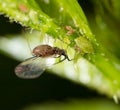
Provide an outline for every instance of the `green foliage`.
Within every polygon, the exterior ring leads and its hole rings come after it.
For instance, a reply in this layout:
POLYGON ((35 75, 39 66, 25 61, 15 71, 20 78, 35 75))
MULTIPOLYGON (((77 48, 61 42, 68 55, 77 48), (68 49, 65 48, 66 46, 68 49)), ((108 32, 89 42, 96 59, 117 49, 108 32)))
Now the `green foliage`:
POLYGON ((30 109, 28 110, 34 110, 32 109, 37 110, 43 109, 48 110, 57 110, 55 109, 59 110, 63 110, 61 109, 68 110, 73 110, 74 107, 74 110, 80 110, 78 109, 83 110, 91 110, 89 109, 94 110, 119 110, 119 106, 107 100, 103 99, 95 100, 97 99, 91 99, 91 101, 85 100, 78 101, 80 100, 75 101, 73 100, 74 101, 69 101, 64 104, 64 103, 53 102, 51 103, 44 103, 40 105, 33 105, 29 107, 27 107, 24 109, 22 110, 26 110, 30 109))
MULTIPOLYGON (((116 13, 111 12, 110 6, 107 2, 99 1, 93 1, 95 8, 98 5, 102 13, 101 15, 98 14, 96 16, 97 22, 92 21, 92 17, 87 20, 80 6, 76 0, 19 0, 21 1, 15 0, 0 0, 0 12, 6 16, 9 17, 10 21, 14 21, 21 24, 23 26, 29 27, 31 29, 36 31, 27 34, 30 38, 32 42, 36 42, 37 37, 39 40, 37 41, 42 41, 41 44, 46 40, 45 36, 49 37, 53 39, 52 45, 60 47, 60 45, 67 50, 68 54, 71 58, 74 57, 74 60, 71 62, 64 62, 60 64, 56 65, 51 69, 54 73, 71 80, 81 84, 81 83, 89 87, 93 88, 106 95, 115 99, 116 102, 120 95, 120 62, 118 58, 108 49, 108 44, 102 42, 99 37, 102 35, 106 42, 107 40, 107 36, 111 29, 105 28, 102 30, 99 26, 101 26, 104 20, 101 16, 102 15, 105 19, 108 19, 106 13, 104 15, 102 2, 106 8, 111 16, 115 16, 118 21, 119 16, 118 9, 115 1, 114 4, 115 10, 117 10, 116 13), (88 24, 90 20, 91 27, 95 35, 92 32, 88 24), (67 26, 71 26, 71 30, 64 28, 67 26), (106 31, 106 33, 102 33, 102 31, 106 31), (73 33, 67 33, 73 31, 73 33), (99 27, 101 30, 99 32, 99 27), (95 36, 97 39, 96 41, 95 36)), ((3 47, 8 44, 14 39, 18 36, 13 36, 10 40, 6 40, 1 38, 0 41, 1 50, 6 52, 10 54, 10 51, 4 49, 3 47)), ((117 42, 112 33, 111 39, 117 42)), ((116 48, 116 54, 119 48, 114 46, 113 49, 116 48)), ((19 37, 24 40, 23 34, 19 37)), ((116 29, 112 31, 116 34, 116 29)), ((119 46, 118 42, 115 44, 119 46)), ((21 46, 23 43, 21 40, 21 46)), ((118 36, 115 34, 116 38, 118 36)), ((15 44, 15 40, 13 44, 15 44)))

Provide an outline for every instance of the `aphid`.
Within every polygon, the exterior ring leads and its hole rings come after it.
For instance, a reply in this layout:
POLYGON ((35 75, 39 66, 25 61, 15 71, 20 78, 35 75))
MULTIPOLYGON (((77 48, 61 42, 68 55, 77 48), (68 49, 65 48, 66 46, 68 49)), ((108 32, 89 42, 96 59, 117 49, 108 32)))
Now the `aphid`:
POLYGON ((27 13, 29 11, 28 7, 24 4, 19 4, 18 7, 22 12, 27 13))
POLYGON ((65 29, 66 31, 67 29, 67 35, 71 35, 77 30, 73 29, 71 26, 67 26, 66 24, 65 29))
POLYGON ((68 61, 72 61, 68 58, 68 56, 65 50, 63 49, 61 49, 57 47, 52 47, 48 45, 39 45, 33 49, 32 54, 33 52, 33 57, 27 59, 21 63, 15 68, 15 72, 18 77, 22 78, 31 79, 39 77, 45 70, 48 67, 61 62, 65 60, 66 58, 68 61), (50 58, 58 58, 62 56, 64 56, 64 58, 62 59, 60 59, 60 61, 56 63, 52 63, 50 66, 48 60, 50 58))

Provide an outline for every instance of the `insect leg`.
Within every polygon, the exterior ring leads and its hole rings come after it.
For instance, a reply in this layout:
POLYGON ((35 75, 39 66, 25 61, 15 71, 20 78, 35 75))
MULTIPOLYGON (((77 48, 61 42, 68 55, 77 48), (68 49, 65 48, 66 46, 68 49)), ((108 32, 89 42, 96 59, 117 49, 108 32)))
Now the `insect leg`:
MULTIPOLYGON (((65 56, 61 61, 61 58, 58 62, 54 63, 54 65, 64 61, 66 58, 65 56)), ((58 59, 61 55, 58 57, 57 57, 58 59)))

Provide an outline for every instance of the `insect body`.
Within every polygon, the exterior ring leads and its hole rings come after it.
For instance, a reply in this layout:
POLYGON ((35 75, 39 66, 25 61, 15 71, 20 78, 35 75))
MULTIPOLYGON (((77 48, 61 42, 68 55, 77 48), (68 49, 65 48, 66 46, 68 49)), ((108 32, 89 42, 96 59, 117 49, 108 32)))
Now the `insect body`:
POLYGON ((52 47, 48 45, 40 45, 36 47, 35 47, 32 52, 33 53, 33 57, 27 59, 21 63, 15 68, 15 72, 18 77, 22 78, 26 78, 30 79, 39 77, 45 70, 48 67, 54 64, 56 64, 65 60, 66 58, 68 61, 72 61, 68 58, 66 51, 63 49, 61 49, 57 47, 52 47), (56 63, 49 64, 49 60, 47 59, 53 58, 57 58, 62 56, 64 56, 64 58, 58 62, 56 63))
POLYGON ((71 34, 75 33, 76 30, 74 29, 70 26, 67 26, 66 24, 65 29, 66 31, 67 29, 67 35, 73 35, 71 34))

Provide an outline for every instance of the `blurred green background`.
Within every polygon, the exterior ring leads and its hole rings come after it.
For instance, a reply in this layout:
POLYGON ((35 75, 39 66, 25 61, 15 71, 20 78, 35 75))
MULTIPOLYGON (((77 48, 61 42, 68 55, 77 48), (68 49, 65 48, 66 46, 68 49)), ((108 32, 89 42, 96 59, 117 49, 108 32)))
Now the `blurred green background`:
MULTIPOLYGON (((30 80, 19 79, 19 78, 15 76, 14 71, 15 66, 19 63, 19 62, 12 59, 1 51, 0 54, 0 71, 1 69, 0 76, 0 110, 118 110, 120 109, 120 105, 115 103, 112 99, 110 99, 103 95, 101 95, 92 89, 85 87, 84 86, 70 81, 65 79, 49 73, 45 73, 40 77, 36 79, 30 80)), ((9 22, 9 19, 1 15, 0 18, 0 37, 2 37, 8 35, 8 34, 13 35, 21 33, 23 28, 18 24, 9 22)), ((90 16, 94 16, 93 10, 93 4, 87 0, 79 0, 80 3, 87 17, 91 24, 95 20, 90 16)), ((114 50, 114 52, 119 58, 119 52, 114 50)), ((93 33, 98 33, 94 30, 94 26, 90 25, 93 30, 96 32, 93 33)), ((107 48, 111 51, 112 51, 111 48, 107 48)), ((99 37, 97 39, 101 40, 99 37)), ((103 45, 105 45, 104 43, 103 41, 103 45)))

